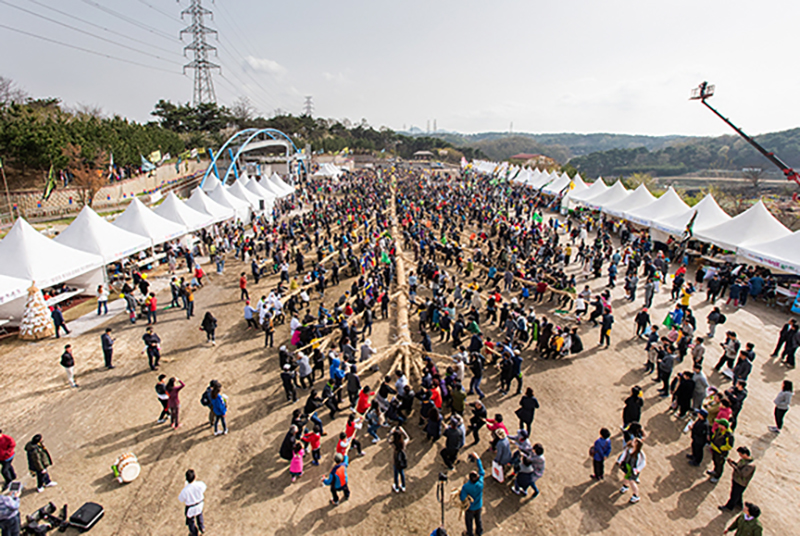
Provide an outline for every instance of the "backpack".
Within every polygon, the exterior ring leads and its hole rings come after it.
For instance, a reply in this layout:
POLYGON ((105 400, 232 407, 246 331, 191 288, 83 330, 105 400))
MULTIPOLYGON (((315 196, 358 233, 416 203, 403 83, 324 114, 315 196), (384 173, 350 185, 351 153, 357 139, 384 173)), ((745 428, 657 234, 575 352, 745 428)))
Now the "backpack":
POLYGON ((718 324, 720 325, 725 324, 725 323, 727 319, 725 315, 720 313, 717 323, 718 324))
POLYGON ((211 407, 210 388, 205 390, 203 394, 201 395, 201 399, 200 401, 201 405, 207 407, 211 407))

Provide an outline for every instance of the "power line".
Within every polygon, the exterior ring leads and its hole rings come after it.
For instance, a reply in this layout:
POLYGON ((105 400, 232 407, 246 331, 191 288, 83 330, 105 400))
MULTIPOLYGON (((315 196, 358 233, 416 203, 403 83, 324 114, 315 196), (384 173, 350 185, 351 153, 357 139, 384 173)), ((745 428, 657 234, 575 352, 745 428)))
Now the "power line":
POLYGON ((162 10, 154 6, 150 3, 144 0, 139 0, 139 2, 145 5, 155 11, 166 16, 168 18, 173 21, 180 21, 180 18, 176 17, 172 14, 168 12, 162 10))
POLYGON ((148 52, 140 50, 130 46, 116 42, 106 38, 98 36, 84 30, 62 22, 21 7, 12 4, 4 0, 0 0, 0 4, 3 4, 50 22, 89 36, 94 38, 126 49, 164 61, 178 65, 176 62, 148 52))
POLYGON ((27 0, 30 2, 50 10, 88 25, 102 30, 113 35, 118 38, 123 38, 147 46, 178 56, 181 56, 177 52, 140 40, 112 30, 106 27, 81 18, 38 1, 39 0, 27 0))
POLYGON ((97 3, 92 0, 80 0, 84 3, 107 13, 113 16, 147 31, 153 34, 167 39, 174 42, 175 37, 158 29, 140 22, 127 16, 97 3))
POLYGON ((181 74, 176 72, 161 68, 118 57, 88 49, 46 37, 22 30, 1 24, 0 23, 0 28, 8 30, 32 37, 49 42, 85 52, 95 55, 138 66, 173 74, 181 74))

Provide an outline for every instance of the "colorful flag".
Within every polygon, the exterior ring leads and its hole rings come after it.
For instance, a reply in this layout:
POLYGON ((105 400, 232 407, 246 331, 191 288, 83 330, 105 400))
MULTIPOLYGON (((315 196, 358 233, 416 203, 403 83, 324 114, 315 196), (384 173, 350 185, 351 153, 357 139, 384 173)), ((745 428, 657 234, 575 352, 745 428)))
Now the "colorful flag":
POLYGON ((56 182, 53 165, 51 164, 43 193, 42 200, 48 200, 56 186, 56 182))

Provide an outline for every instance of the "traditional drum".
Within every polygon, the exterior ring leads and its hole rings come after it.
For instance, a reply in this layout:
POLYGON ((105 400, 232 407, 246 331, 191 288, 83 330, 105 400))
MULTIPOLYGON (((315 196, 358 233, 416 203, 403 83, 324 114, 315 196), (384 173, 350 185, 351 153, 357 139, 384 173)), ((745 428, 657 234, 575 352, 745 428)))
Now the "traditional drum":
POLYGON ((113 467, 114 472, 118 479, 122 483, 128 483, 136 479, 140 472, 141 468, 137 458, 133 453, 129 452, 123 454, 118 457, 113 467))

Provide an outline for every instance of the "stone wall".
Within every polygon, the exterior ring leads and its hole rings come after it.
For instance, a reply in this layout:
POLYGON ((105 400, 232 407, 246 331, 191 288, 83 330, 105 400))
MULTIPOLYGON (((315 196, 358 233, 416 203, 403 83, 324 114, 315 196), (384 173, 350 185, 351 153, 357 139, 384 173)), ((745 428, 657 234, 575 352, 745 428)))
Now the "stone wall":
MULTIPOLYGON (((203 160, 199 163, 195 160, 181 162, 179 172, 174 164, 166 164, 147 174, 143 174, 134 178, 107 185, 97 192, 93 201, 93 208, 98 211, 123 208, 132 197, 159 191, 163 194, 172 191, 184 196, 198 183, 206 169, 208 162, 203 160)), ((74 188, 56 187, 48 200, 42 201, 42 190, 19 190, 10 192, 11 201, 18 215, 33 220, 65 217, 76 214, 81 208, 79 191, 74 188)), ((2 208, 4 224, 8 222, 7 213, 7 204, 3 198, 2 208)))

